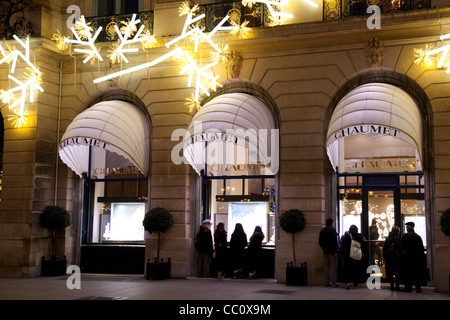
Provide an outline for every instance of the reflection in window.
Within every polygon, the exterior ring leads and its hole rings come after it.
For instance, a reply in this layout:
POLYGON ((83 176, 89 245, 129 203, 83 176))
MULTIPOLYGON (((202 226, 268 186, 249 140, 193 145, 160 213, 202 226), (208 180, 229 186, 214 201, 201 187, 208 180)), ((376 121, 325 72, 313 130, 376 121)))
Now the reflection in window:
MULTIPOLYGON (((425 206, 425 200, 417 200, 415 199, 407 200, 401 199, 402 210, 402 214, 403 224, 407 222, 414 222, 415 226, 414 231, 421 236, 425 247, 427 243, 426 233, 426 229, 425 206)), ((406 225, 403 231, 406 232, 406 225)))
POLYGON ((361 222, 362 204, 362 200, 355 200, 349 199, 343 196, 341 201, 340 199, 340 209, 342 220, 340 224, 343 228, 340 228, 342 234, 349 230, 351 225, 356 225, 358 228, 358 230, 361 230, 361 222))

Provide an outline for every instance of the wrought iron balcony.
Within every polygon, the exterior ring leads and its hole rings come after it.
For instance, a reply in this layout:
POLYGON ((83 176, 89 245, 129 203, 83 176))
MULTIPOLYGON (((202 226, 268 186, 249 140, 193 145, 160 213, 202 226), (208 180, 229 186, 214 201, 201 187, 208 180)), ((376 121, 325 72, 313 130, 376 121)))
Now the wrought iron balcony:
MULTIPOLYGON (((387 13, 417 10, 431 7, 431 0, 323 0, 323 20, 329 20, 345 18, 353 16, 362 16, 367 15, 367 8, 371 5, 376 5, 380 7, 382 13, 387 13)), ((251 8, 242 4, 242 0, 234 2, 227 2, 203 5, 200 6, 200 13, 204 13, 206 16, 202 25, 206 31, 211 31, 218 22, 227 15, 230 17, 229 21, 233 21, 240 26, 244 21, 248 21, 247 27, 264 27, 272 25, 270 14, 265 4, 259 3, 254 4, 251 8)))
MULTIPOLYGON (((117 25, 120 30, 122 25, 122 21, 125 22, 132 19, 132 14, 120 14, 120 15, 89 17, 86 18, 86 22, 91 22, 93 29, 96 30, 100 25, 103 30, 99 35, 96 42, 106 42, 119 40, 115 30, 114 25, 117 25)), ((144 11, 136 13, 136 19, 140 19, 140 20, 150 32, 153 35, 153 11, 144 11)))
MULTIPOLYGON (((251 7, 242 5, 242 1, 228 1, 230 2, 212 3, 199 6, 198 14, 205 14, 205 18, 200 21, 200 26, 207 32, 213 30, 216 25, 227 15, 230 17, 224 26, 245 24, 246 27, 250 28, 271 26, 273 23, 266 5, 261 3, 255 3, 251 7)), ((362 16, 367 15, 367 8, 371 5, 378 5, 383 13, 387 13, 407 11, 422 9, 431 7, 431 0, 323 0, 323 20, 331 20, 345 18, 355 16, 362 16)), ((87 21, 92 23, 94 30, 100 26, 106 31, 100 34, 97 41, 102 42, 118 40, 114 27, 115 23, 120 29, 122 21, 126 21, 132 18, 132 14, 122 14, 120 15, 92 17, 86 18, 87 21)), ((143 11, 135 14, 153 35, 154 25, 153 11, 143 11)))
POLYGON ((331 20, 355 16, 367 15, 367 8, 371 5, 376 5, 380 7, 381 13, 389 13, 407 11, 422 9, 431 7, 431 0, 323 0, 323 20, 331 20))
POLYGON ((243 5, 241 1, 237 1, 233 2, 228 2, 209 4, 199 6, 199 14, 205 14, 205 19, 202 19, 201 26, 208 32, 214 29, 214 28, 227 14, 229 17, 228 21, 223 26, 229 26, 233 23, 236 25, 241 25, 246 21, 246 27, 250 28, 268 26, 269 22, 267 11, 268 11, 265 5, 260 3, 253 4, 251 8, 243 5))

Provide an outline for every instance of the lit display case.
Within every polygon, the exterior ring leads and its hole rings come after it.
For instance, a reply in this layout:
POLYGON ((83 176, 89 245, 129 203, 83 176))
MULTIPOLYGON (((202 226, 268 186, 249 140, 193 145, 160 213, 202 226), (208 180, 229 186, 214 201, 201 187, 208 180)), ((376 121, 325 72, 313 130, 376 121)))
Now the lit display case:
POLYGON ((229 228, 228 237, 228 242, 230 239, 236 223, 241 223, 247 236, 248 242, 256 226, 260 226, 265 235, 264 243, 266 243, 268 238, 268 202, 231 202, 227 205, 229 206, 228 217, 228 224, 229 228))

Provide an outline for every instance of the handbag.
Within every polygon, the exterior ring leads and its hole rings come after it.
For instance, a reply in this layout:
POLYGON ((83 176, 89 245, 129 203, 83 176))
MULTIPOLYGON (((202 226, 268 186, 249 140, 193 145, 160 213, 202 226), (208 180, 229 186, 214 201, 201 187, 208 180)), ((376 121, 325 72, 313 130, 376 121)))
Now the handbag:
POLYGON ((354 240, 351 234, 352 233, 349 233, 351 238, 350 254, 350 258, 354 259, 355 260, 361 260, 362 258, 362 252, 361 245, 358 241, 354 240))

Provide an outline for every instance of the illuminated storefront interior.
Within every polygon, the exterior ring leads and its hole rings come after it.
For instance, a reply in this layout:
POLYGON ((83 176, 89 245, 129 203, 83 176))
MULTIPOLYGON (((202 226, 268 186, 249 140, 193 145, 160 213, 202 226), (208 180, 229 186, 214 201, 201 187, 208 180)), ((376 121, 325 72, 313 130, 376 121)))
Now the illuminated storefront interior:
MULTIPOLYGON (((378 246, 382 246, 382 242, 388 235, 395 224, 405 231, 404 224, 409 221, 414 221, 416 225, 415 229, 426 245, 426 223, 424 177, 421 159, 422 147, 421 117, 416 103, 405 91, 392 85, 379 83, 370 83, 359 87, 348 93, 337 105, 332 115, 328 132, 328 155, 337 172, 337 225, 341 235, 348 231, 351 225, 356 225, 369 241, 373 241, 378 246), (378 236, 371 235, 371 231, 376 225, 378 236)), ((377 260, 372 263, 381 263, 382 256, 379 252, 377 260)))
POLYGON ((212 220, 215 227, 219 222, 223 222, 230 238, 236 223, 241 223, 249 239, 256 226, 261 226, 265 235, 264 244, 269 245, 275 245, 276 180, 274 175, 278 169, 278 159, 274 150, 278 145, 278 133, 275 129, 275 123, 271 111, 263 100, 255 96, 242 93, 230 93, 218 96, 208 102, 194 117, 188 129, 189 133, 185 140, 184 154, 197 173, 201 176, 203 182, 202 197, 202 210, 201 219, 208 218, 212 220))
POLYGON ((113 100, 99 102, 77 115, 68 127, 61 140, 59 153, 62 160, 84 180, 81 250, 81 269, 93 272, 106 269, 104 264, 114 269, 114 263, 107 259, 114 259, 114 253, 104 251, 113 248, 123 250, 128 245, 134 245, 134 252, 138 247, 141 253, 137 256, 127 256, 127 265, 121 270, 136 270, 141 272, 144 249, 145 232, 142 223, 145 214, 148 210, 149 188, 148 172, 149 168, 150 132, 149 122, 144 113, 134 105, 124 101, 113 100), (110 245, 107 249, 104 245, 110 245))

